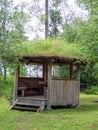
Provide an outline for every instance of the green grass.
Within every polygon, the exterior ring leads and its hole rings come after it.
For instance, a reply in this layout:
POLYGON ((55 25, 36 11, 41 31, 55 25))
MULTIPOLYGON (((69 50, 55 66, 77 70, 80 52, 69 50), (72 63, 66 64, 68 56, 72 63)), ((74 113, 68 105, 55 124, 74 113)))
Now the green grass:
POLYGON ((9 102, 4 98, 0 98, 0 130, 98 130, 98 103, 93 102, 96 100, 98 100, 98 96, 96 95, 89 95, 81 94, 80 97, 80 104, 78 108, 72 109, 62 109, 56 110, 46 111, 39 113, 29 112, 25 111, 9 110, 9 102))
MULTIPOLYGON (((69 43, 62 40, 54 39, 55 40, 51 39, 47 39, 47 40, 27 41, 23 42, 21 46, 22 46, 21 51, 18 52, 18 55, 31 55, 31 56, 33 55, 38 56, 36 55, 45 56, 58 56, 63 57, 61 56, 66 57, 74 57, 78 58, 81 57, 80 50, 80 46, 77 44, 69 44, 69 43)), ((15 48, 16 50, 16 47, 15 48)))

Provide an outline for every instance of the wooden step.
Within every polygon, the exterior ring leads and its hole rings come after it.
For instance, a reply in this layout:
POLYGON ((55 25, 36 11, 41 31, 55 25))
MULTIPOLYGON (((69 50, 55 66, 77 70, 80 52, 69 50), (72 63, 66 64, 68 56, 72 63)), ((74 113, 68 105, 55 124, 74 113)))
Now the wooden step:
POLYGON ((26 99, 27 101, 27 99, 31 100, 29 99, 33 100, 37 100, 44 101, 42 100, 47 101, 47 99, 42 97, 38 97, 34 96, 36 97, 18 97, 18 99, 26 99))
POLYGON ((27 106, 40 106, 42 104, 36 104, 38 103, 34 104, 36 103, 32 103, 20 102, 15 103, 18 105, 27 106))
POLYGON ((10 108, 11 109, 25 110, 28 110, 35 111, 39 112, 44 110, 46 101, 44 100, 40 100, 36 99, 35 101, 35 99, 23 98, 17 98, 13 104, 10 108))
POLYGON ((37 108, 31 107, 33 108, 29 107, 27 107, 23 106, 25 107, 21 106, 15 106, 12 108, 17 110, 21 110, 34 111, 38 111, 39 108, 37 108))
POLYGON ((40 106, 42 103, 44 101, 44 106, 46 102, 47 101, 42 100, 38 99, 34 99, 24 98, 18 98, 18 101, 16 103, 17 105, 21 105, 32 106, 40 106))

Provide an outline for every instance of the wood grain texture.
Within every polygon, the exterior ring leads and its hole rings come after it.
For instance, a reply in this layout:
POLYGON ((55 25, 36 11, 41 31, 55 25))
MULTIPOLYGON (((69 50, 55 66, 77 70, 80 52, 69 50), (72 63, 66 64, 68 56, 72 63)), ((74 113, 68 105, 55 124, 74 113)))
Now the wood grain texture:
POLYGON ((65 106, 67 105, 71 105, 75 106, 79 104, 79 98, 80 88, 80 84, 79 86, 80 82, 79 81, 69 80, 52 80, 51 83, 52 88, 50 89, 52 89, 51 92, 51 97, 52 105, 61 105, 65 106))

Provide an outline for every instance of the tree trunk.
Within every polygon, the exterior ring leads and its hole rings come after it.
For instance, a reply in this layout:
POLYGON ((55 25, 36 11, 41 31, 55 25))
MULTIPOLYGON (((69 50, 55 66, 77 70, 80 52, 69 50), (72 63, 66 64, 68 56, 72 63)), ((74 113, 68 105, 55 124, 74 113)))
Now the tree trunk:
POLYGON ((4 83, 6 80, 6 74, 7 76, 6 71, 6 67, 4 67, 4 83))
POLYGON ((45 0, 45 40, 48 36, 48 0, 45 0))

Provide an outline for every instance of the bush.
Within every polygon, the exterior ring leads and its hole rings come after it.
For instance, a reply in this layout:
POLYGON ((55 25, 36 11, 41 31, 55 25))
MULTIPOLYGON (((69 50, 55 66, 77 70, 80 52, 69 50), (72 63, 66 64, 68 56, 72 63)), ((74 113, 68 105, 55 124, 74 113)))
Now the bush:
POLYGON ((1 84, 0 82, 0 95, 2 98, 2 96, 6 97, 9 101, 12 101, 13 93, 13 85, 14 87, 13 82, 14 81, 12 76, 10 77, 7 78, 7 81, 4 82, 3 80, 0 80, 1 84))
POLYGON ((98 95, 98 86, 93 86, 89 88, 84 92, 89 95, 90 94, 98 95))

